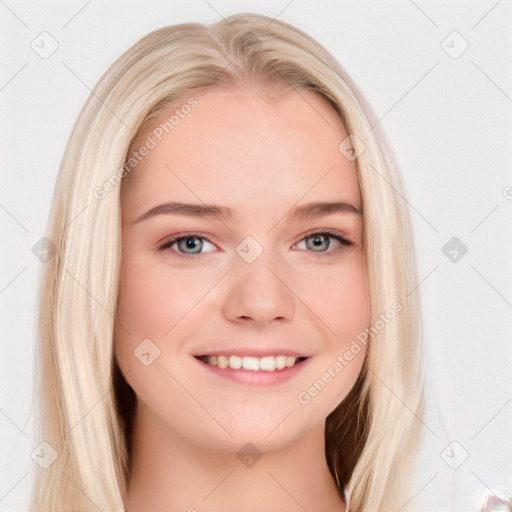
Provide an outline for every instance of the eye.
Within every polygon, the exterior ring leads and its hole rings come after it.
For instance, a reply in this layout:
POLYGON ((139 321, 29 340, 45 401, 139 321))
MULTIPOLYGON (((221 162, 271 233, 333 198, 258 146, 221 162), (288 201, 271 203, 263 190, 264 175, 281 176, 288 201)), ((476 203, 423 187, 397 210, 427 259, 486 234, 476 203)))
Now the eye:
POLYGON ((165 241, 156 248, 160 251, 173 248, 171 247, 176 244, 178 248, 177 255, 184 257, 191 257, 197 254, 201 254, 205 252, 212 252, 211 250, 202 252, 201 251, 205 243, 213 247, 214 247, 206 238, 192 234, 189 234, 172 237, 165 241))
MULTIPOLYGON (((159 251, 170 249, 180 257, 189 258, 208 252, 213 252, 215 246, 204 237, 197 234, 189 234, 174 236, 166 240, 156 248, 159 251), (206 244, 210 245, 213 249, 206 251, 201 251, 206 244), (176 245, 177 250, 172 248, 176 245)), ((342 246, 351 246, 354 244, 342 236, 329 231, 324 230, 311 233, 302 238, 300 242, 291 247, 295 248, 305 241, 306 250, 320 256, 336 255, 342 246), (335 240, 338 247, 332 250, 328 250, 331 248, 331 240, 335 240)))
POLYGON ((351 246, 354 244, 344 237, 338 234, 333 233, 329 231, 318 231, 307 235, 297 244, 293 247, 299 246, 304 240, 307 249, 319 256, 336 255, 342 246, 351 246), (331 246, 331 240, 334 239, 339 248, 332 250, 328 250, 331 246))

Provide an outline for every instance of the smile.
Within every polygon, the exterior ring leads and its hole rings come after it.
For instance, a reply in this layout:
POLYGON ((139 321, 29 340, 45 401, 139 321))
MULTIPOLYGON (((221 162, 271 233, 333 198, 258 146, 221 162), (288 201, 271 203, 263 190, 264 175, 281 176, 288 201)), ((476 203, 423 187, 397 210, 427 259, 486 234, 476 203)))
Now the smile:
POLYGON ((278 355, 274 356, 266 354, 262 357, 231 355, 225 355, 218 353, 214 355, 196 355, 193 359, 211 376, 222 381, 229 381, 238 385, 264 387, 282 386, 306 369, 313 357, 300 357, 288 355, 278 355))
POLYGON ((209 365, 215 367, 222 369, 230 368, 235 370, 270 371, 282 370, 293 366, 308 358, 281 355, 273 356, 268 356, 260 358, 256 357, 243 357, 235 355, 228 355, 208 356, 196 356, 209 365))

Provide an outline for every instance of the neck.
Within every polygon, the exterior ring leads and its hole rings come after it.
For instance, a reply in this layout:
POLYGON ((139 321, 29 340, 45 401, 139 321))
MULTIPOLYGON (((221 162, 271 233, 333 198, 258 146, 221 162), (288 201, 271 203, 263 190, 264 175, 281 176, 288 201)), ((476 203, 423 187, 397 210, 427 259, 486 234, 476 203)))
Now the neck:
POLYGON ((256 512, 263 510, 286 510, 290 512, 326 512, 345 512, 345 504, 329 471, 325 457, 324 422, 320 423, 300 439, 277 450, 262 452, 260 460, 235 456, 238 450, 224 451, 195 444, 176 433, 149 410, 139 403, 136 410, 132 451, 131 475, 125 503, 126 510, 130 512, 154 511, 159 512, 178 510, 193 512, 207 510, 256 512))

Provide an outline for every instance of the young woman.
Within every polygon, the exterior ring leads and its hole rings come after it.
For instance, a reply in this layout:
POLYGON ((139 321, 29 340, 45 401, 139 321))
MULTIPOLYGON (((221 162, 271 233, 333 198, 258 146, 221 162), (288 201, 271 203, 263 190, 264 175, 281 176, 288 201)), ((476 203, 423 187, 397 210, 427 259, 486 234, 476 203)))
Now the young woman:
POLYGON ((421 440, 424 384, 419 311, 413 243, 400 176, 391 151, 367 103, 341 66, 315 40, 288 24, 255 14, 240 14, 211 26, 184 24, 162 28, 146 36, 120 57, 100 80, 79 117, 67 147, 56 184, 47 234, 57 253, 45 266, 40 292, 39 389, 40 440, 56 459, 44 468, 38 466, 30 510, 186 511, 287 510, 372 512, 405 510, 413 495, 409 487, 421 440))

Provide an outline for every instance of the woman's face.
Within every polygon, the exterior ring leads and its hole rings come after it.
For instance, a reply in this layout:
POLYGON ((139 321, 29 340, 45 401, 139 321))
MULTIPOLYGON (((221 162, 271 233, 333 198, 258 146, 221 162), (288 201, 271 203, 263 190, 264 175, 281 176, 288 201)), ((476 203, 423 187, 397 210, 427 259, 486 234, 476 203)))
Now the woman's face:
POLYGON ((369 299, 363 259, 361 201, 355 162, 337 148, 348 135, 332 107, 324 99, 309 91, 287 92, 273 99, 234 89, 209 88, 189 101, 190 108, 179 109, 190 99, 186 97, 145 133, 140 135, 129 150, 131 156, 136 150, 140 161, 131 172, 122 199, 122 269, 115 342, 116 355, 122 372, 138 397, 139 415, 150 415, 176 435, 200 445, 235 451, 250 441, 261 450, 281 448, 319 425, 350 391, 360 371, 366 350, 353 342, 369 323, 369 299), (337 207, 303 207, 317 203, 344 203, 337 207), (258 369, 235 369, 239 364, 258 369), (199 358, 208 355, 213 366, 199 358), (286 368, 297 358, 308 358, 286 368))

